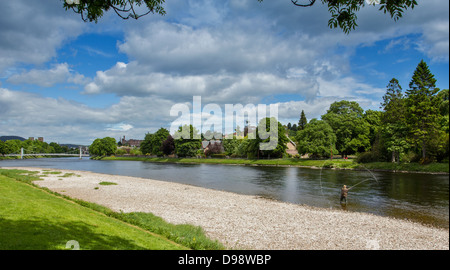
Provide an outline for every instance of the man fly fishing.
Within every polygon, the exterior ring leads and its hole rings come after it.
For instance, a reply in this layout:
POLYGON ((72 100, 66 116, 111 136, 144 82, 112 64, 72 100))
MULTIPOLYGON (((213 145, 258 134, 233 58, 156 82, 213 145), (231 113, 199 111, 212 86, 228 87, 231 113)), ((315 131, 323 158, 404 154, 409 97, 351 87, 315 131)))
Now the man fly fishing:
POLYGON ((345 204, 346 206, 347 202, 347 199, 349 188, 348 189, 346 185, 344 185, 341 190, 341 195, 340 200, 341 204, 345 204))
POLYGON ((374 180, 378 183, 377 184, 379 183, 377 178, 376 177, 371 171, 366 168, 366 170, 370 173, 372 177, 361 181, 354 185, 348 188, 345 184, 341 189, 341 193, 340 200, 341 204, 346 205, 347 205, 347 202, 348 192, 352 189, 359 185, 368 181, 374 180))

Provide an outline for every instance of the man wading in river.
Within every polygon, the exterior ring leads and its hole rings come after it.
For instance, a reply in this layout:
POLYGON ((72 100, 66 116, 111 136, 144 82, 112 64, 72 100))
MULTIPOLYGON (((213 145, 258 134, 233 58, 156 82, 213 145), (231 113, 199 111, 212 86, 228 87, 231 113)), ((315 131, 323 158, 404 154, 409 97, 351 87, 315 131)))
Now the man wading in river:
POLYGON ((341 195, 340 200, 341 204, 345 204, 346 206, 347 202, 347 197, 349 189, 348 189, 346 185, 344 185, 341 190, 341 195))

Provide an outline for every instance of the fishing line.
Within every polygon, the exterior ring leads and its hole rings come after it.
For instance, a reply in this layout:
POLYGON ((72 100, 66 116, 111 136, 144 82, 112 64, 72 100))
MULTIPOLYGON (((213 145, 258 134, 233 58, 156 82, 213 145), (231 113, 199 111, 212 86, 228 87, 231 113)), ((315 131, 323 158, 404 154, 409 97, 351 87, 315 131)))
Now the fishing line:
POLYGON ((358 183, 349 188, 348 190, 350 190, 359 185, 363 183, 371 180, 375 180, 377 183, 378 185, 379 183, 379 182, 375 175, 368 169, 363 165, 360 165, 365 169, 371 174, 372 178, 371 178, 361 181, 358 183))
MULTIPOLYGON (((371 177, 371 178, 363 180, 352 186, 347 190, 350 190, 364 183, 369 181, 374 180, 379 184, 379 182, 377 178, 373 173, 372 171, 371 171, 363 165, 361 165, 364 169, 370 173, 371 177)), ((333 207, 330 200, 326 198, 326 197, 323 191, 322 178, 322 171, 325 164, 328 160, 326 160, 322 165, 320 169, 320 173, 319 182, 321 194, 322 197, 327 200, 330 207, 331 210, 333 207)))
POLYGON ((332 207, 331 203, 329 199, 326 199, 326 197, 323 192, 322 179, 322 171, 325 164, 328 160, 326 160, 322 165, 320 169, 320 175, 319 179, 321 194, 323 198, 327 200, 330 207, 331 210, 332 208, 332 207))
POLYGON ((319 177, 320 183, 320 187, 322 196, 323 196, 325 197, 323 192, 322 181, 321 182, 322 178, 322 171, 324 164, 325 166, 326 160, 322 165, 320 171, 320 179, 319 177))

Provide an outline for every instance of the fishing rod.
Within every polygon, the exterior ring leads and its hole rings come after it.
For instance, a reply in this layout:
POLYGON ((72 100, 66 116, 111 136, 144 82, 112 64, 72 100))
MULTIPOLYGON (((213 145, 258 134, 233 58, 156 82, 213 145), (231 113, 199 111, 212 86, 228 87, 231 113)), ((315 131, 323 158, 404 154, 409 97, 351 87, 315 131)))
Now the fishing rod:
POLYGON ((359 185, 363 183, 371 180, 375 180, 377 183, 377 184, 379 183, 378 180, 374 174, 364 166, 362 165, 371 175, 373 177, 362 181, 361 181, 358 183, 349 188, 348 190, 350 190, 359 185))
POLYGON ((350 190, 359 185, 365 182, 372 180, 372 178, 371 178, 369 179, 368 179, 361 181, 358 183, 349 188, 348 190, 350 190))

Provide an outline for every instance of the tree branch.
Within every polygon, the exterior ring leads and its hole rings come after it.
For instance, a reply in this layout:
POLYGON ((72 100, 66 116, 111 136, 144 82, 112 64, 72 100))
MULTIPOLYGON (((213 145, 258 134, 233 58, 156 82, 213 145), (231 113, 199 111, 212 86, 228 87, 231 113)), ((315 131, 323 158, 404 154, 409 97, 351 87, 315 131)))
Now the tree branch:
POLYGON ((309 7, 314 5, 316 1, 317 0, 309 0, 310 3, 308 4, 298 4, 298 1, 300 0, 291 0, 292 3, 297 6, 304 7, 309 7))

